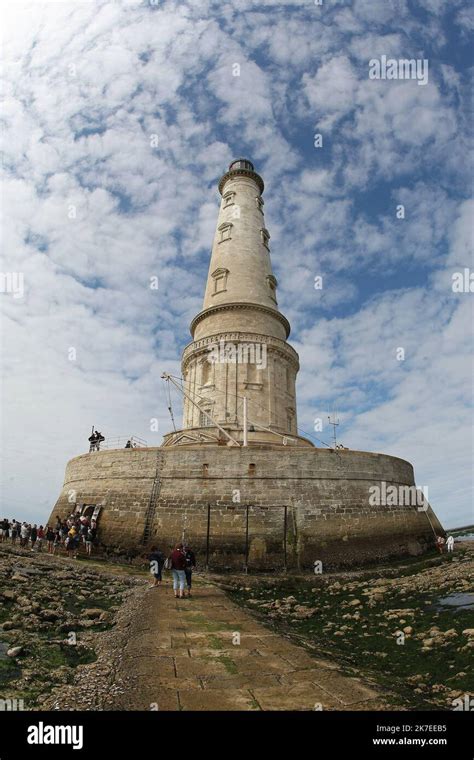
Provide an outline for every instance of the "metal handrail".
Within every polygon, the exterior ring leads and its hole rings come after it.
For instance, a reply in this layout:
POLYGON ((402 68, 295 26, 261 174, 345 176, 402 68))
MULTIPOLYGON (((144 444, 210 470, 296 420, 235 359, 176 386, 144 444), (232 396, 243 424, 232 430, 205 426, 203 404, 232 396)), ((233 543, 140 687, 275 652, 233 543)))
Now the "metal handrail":
POLYGON ((105 436, 105 440, 100 443, 100 450, 105 450, 126 448, 127 441, 130 441, 132 449, 141 448, 147 448, 148 444, 147 441, 137 436, 121 436, 111 437, 105 436))

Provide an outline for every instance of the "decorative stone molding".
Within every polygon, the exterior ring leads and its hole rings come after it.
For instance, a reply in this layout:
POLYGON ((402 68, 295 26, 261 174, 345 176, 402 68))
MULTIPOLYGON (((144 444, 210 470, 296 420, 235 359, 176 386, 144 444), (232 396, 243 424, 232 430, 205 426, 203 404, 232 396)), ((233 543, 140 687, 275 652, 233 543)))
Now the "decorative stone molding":
POLYGON ((220 312, 226 312, 236 310, 252 310, 270 315, 280 322, 284 327, 286 331, 286 336, 288 339, 291 329, 289 322, 283 314, 271 308, 257 304, 241 302, 228 303, 211 307, 204 310, 197 314, 192 321, 190 327, 190 331, 193 337, 197 324, 207 317, 220 312))
POLYGON ((247 177, 251 179, 256 183, 259 188, 260 194, 263 194, 264 190, 264 183, 262 178, 254 171, 246 169, 233 169, 226 172, 221 178, 219 182, 218 189, 222 196, 223 192, 223 189, 227 181, 237 176, 242 176, 247 177))
POLYGON ((269 352, 274 355, 280 356, 289 362, 296 373, 299 371, 299 358, 297 352, 288 344, 284 341, 277 338, 256 333, 252 333, 232 332, 233 333, 218 333, 188 344, 185 348, 182 355, 182 369, 183 373, 186 371, 191 359, 195 359, 200 356, 204 356, 208 353, 210 344, 214 345, 222 340, 228 343, 265 343, 269 352))

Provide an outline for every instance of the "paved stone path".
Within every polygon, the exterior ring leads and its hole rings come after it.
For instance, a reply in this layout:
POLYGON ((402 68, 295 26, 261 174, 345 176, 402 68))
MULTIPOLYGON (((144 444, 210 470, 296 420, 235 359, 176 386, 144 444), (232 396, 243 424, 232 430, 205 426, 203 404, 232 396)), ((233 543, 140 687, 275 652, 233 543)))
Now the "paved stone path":
POLYGON ((214 585, 201 580, 196 586, 192 599, 175 600, 168 586, 147 590, 143 605, 131 625, 130 636, 124 650, 122 663, 127 672, 132 674, 123 703, 124 709, 193 710, 355 710, 390 709, 379 693, 360 679, 343 676, 332 663, 313 658, 304 650, 266 628, 240 607, 229 600, 223 591, 214 585))

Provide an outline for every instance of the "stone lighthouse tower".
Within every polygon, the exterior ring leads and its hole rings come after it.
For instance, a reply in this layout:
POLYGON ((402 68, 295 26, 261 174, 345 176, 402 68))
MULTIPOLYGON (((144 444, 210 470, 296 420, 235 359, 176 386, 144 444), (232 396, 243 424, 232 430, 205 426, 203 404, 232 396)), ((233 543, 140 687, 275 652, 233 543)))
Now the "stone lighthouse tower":
POLYGON ((190 443, 196 441, 213 443, 226 441, 242 444, 244 428, 248 431, 244 441, 250 445, 264 442, 306 445, 313 445, 297 435, 295 382, 299 366, 298 355, 286 341, 290 332, 289 322, 279 310, 277 298, 277 281, 273 273, 270 256, 270 234, 265 223, 263 193, 265 184, 249 160, 239 159, 232 162, 218 184, 221 197, 202 309, 190 323, 193 342, 185 348, 182 360, 184 403, 183 430, 166 437, 166 445, 190 443))

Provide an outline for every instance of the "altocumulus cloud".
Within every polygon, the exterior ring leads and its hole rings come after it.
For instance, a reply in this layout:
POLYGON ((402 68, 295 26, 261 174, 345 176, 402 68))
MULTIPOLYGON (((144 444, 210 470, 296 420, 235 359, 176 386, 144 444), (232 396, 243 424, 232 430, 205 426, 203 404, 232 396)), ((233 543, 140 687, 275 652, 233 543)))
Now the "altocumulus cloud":
POLYGON ((293 342, 301 356, 299 421, 302 429, 313 433, 314 419, 336 406, 341 414, 341 438, 347 446, 385 451, 414 461, 418 481, 429 486, 430 500, 447 526, 471 521, 469 492, 472 476, 469 407, 472 295, 451 292, 452 272, 472 265, 469 198, 468 86, 468 36, 473 27, 472 10, 464 0, 421 0, 416 5, 405 0, 308 3, 240 0, 189 2, 98 2, 12 4, 3 11, 6 86, 2 112, 5 138, 4 185, 4 271, 24 273, 25 291, 21 300, 2 292, 2 511, 10 517, 44 520, 59 488, 66 459, 82 451, 91 423, 109 435, 135 433, 156 444, 170 426, 159 377, 164 369, 177 373, 190 319, 199 310, 217 206, 216 181, 231 158, 248 154, 266 180, 266 213, 281 308, 293 323, 293 342), (368 60, 380 56, 430 59, 430 81, 424 88, 411 81, 369 81, 368 60), (160 433, 150 432, 150 418, 159 418, 160 433), (150 278, 157 277, 159 289, 150 289, 150 278), (315 147, 315 134, 322 135, 322 147, 315 147), (315 277, 322 277, 323 287, 315 290, 315 277))

